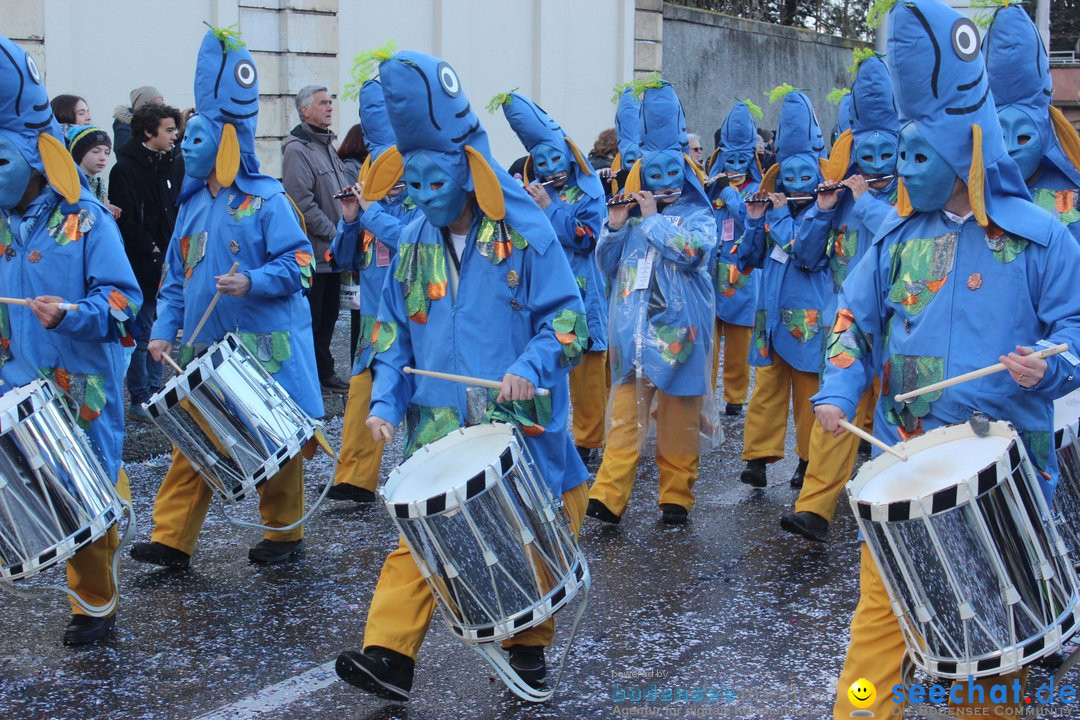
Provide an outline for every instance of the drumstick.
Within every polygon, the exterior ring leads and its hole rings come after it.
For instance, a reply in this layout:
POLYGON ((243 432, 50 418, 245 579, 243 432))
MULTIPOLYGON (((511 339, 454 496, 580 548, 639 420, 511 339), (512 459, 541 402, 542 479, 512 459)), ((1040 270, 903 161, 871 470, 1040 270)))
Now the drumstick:
MULTIPOLYGON (((55 302, 47 301, 45 304, 54 306, 61 310, 68 311, 80 311, 79 304, 60 302, 55 302)), ((25 299, 9 297, 0 297, 0 303, 5 304, 29 306, 29 302, 25 299)))
POLYGON ((839 419, 838 423, 840 427, 873 445, 881 450, 890 454, 905 462, 908 460, 908 457, 861 428, 852 424, 845 419, 839 419))
MULTIPOLYGON (((945 380, 905 393, 894 395, 894 402, 902 402, 921 395, 1006 370, 1006 366, 1001 362, 945 380)), ((1068 345, 1063 343, 1030 354, 1025 357, 1038 358, 1044 358, 1068 351, 1068 345)))
MULTIPOLYGON (((211 313, 223 294, 222 291, 218 290, 208 305, 205 311, 188 340, 186 344, 189 347, 193 346, 195 340, 204 325, 207 321, 211 313)), ((234 262, 226 276, 227 277, 235 275, 236 271, 239 266, 239 262, 234 262)))
POLYGON ((172 358, 168 353, 161 353, 162 361, 171 366, 178 375, 182 375, 184 371, 172 358))
MULTIPOLYGON (((413 368, 407 366, 402 369, 406 374, 416 374, 454 382, 483 387, 497 389, 501 389, 501 382, 474 377, 440 372, 423 370, 413 368)), ((550 394, 549 390, 542 388, 536 388, 536 395, 541 396, 546 396, 550 394)))

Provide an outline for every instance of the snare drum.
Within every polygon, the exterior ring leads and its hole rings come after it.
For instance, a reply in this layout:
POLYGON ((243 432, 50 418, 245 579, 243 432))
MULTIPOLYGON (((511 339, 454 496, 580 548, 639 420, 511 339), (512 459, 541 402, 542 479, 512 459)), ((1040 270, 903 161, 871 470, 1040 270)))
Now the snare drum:
POLYGON ((507 424, 488 424, 459 429, 414 453, 408 460, 393 471, 379 493, 436 598, 450 630, 466 643, 487 643, 506 639, 546 620, 590 584, 589 568, 572 535, 565 512, 541 478, 521 437, 507 424))
POLYGON ((1007 422, 992 422, 987 437, 978 437, 967 424, 939 428, 897 446, 910 457, 906 463, 886 453, 865 464, 847 486, 853 511, 883 579, 914 662, 927 673, 944 678, 982 677, 1008 673, 1055 651, 1076 631, 1080 618, 1078 579, 1051 517, 1022 442, 1007 422))
POLYGON ((79 428, 63 397, 51 382, 38 380, 0 396, 0 581, 7 582, 27 578, 48 567, 69 559, 79 549, 103 536, 124 512, 125 506, 85 436, 79 428))
POLYGON ((152 420, 181 451, 217 495, 228 505, 235 504, 272 477, 301 452, 302 447, 314 436, 319 427, 260 364, 235 334, 230 333, 188 364, 184 373, 172 379, 144 405, 152 420))
POLYGON ((1058 519, 1058 529, 1072 554, 1074 564, 1080 564, 1080 389, 1054 402, 1055 444, 1060 476, 1053 506, 1058 519))

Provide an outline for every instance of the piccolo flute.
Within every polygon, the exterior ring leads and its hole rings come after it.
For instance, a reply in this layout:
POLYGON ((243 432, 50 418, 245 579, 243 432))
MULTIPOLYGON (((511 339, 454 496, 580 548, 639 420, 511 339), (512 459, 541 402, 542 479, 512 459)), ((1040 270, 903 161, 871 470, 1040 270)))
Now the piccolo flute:
MULTIPOLYGON (((825 192, 830 192, 847 188, 843 183, 833 183, 816 189, 810 194, 805 193, 786 195, 787 201, 794 201, 811 200, 816 198, 818 194, 825 192)), ((743 201, 748 204, 763 204, 771 202, 768 197, 756 198, 752 197, 743 201)), ((870 180, 867 182, 875 182, 892 180, 896 175, 884 175, 870 180)))
MULTIPOLYGON (((608 207, 627 205, 634 204, 638 202, 637 198, 625 197, 616 197, 606 203, 608 207)), ((680 196, 682 191, 680 190, 669 190, 654 193, 653 197, 657 199, 672 198, 680 196)))
MULTIPOLYGON (((333 199, 339 200, 353 197, 352 191, 352 187, 348 187, 333 195, 333 199)), ((405 182, 400 182, 391 187, 391 191, 403 189, 405 188, 405 182)))
POLYGON ((715 184, 722 181, 729 182, 731 178, 736 177, 745 176, 736 174, 721 173, 706 179, 702 187, 709 188, 715 184))

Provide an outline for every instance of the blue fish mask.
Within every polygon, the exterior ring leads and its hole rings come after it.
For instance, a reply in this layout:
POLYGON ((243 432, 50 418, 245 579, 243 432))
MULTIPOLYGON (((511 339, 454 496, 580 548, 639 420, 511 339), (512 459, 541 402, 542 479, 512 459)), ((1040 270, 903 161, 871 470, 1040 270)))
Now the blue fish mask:
POLYGON ((202 115, 194 115, 188 122, 181 145, 181 151, 185 165, 185 171, 187 175, 198 180, 204 181, 214 172, 218 151, 218 138, 211 123, 202 115))
POLYGON ((895 170, 898 138, 900 125, 888 69, 880 57, 870 56, 859 63, 851 94, 851 112, 853 153, 860 170, 865 174, 893 174, 895 170))
POLYGON ((396 141, 386 110, 385 99, 381 83, 377 80, 365 80, 359 90, 359 117, 368 154, 364 161, 359 174, 360 179, 364 179, 371 164, 387 150, 395 145, 396 141))
POLYGON ((529 182, 532 177, 545 177, 561 172, 568 173, 567 183, 579 187, 590 197, 597 199, 604 196, 603 186, 585 157, 556 121, 545 111, 530 99, 516 91, 495 96, 488 107, 491 112, 497 104, 501 106, 508 123, 531 156, 525 166, 525 181, 529 182))
POLYGON ((681 189, 685 179, 685 165, 682 155, 673 151, 661 151, 651 154, 649 161, 645 163, 642 169, 642 188, 653 192, 670 189, 681 189))
POLYGON ((1032 118, 1017 105, 1009 105, 1001 108, 998 114, 1009 155, 1017 165, 1023 177, 1027 179, 1036 176, 1044 155, 1044 136, 1032 118))
POLYGON ((896 168, 904 183, 905 190, 913 209, 920 212, 929 212, 943 209, 950 199, 957 176, 948 163, 922 135, 916 124, 910 123, 901 130, 899 142, 900 159, 896 168))
POLYGON ((898 146, 897 138, 887 134, 876 132, 867 137, 863 138, 857 149, 855 163, 860 173, 869 176, 875 176, 894 175, 896 170, 898 146))
POLYGON ((62 134, 51 109, 47 90, 43 83, 41 74, 33 58, 7 37, 0 35, 0 132, 21 155, 29 167, 45 176, 49 184, 69 203, 74 204, 79 200, 82 188, 82 178, 64 144, 62 134))
POLYGON ((721 126, 719 147, 708 163, 708 174, 713 175, 722 172, 736 175, 748 172, 754 180, 761 181, 762 171, 756 159, 755 153, 758 138, 757 130, 751 110, 745 102, 738 102, 732 107, 721 126))
POLYGON ((776 137, 776 164, 766 173, 762 183, 762 190, 769 192, 780 190, 787 192, 805 192, 813 189, 821 180, 819 159, 825 147, 819 124, 809 100, 804 93, 788 85, 783 85, 772 92, 771 100, 775 101, 779 95, 783 97, 776 137), (791 187, 783 180, 784 176, 793 177, 798 187, 791 187), (794 164, 787 161, 799 156, 801 162, 794 164), (801 178, 809 174, 813 180, 804 182, 801 178), (789 172, 783 171, 787 165, 789 172))
POLYGON ((18 205, 24 194, 32 176, 32 169, 30 165, 19 151, 18 147, 4 133, 0 133, 0 209, 10 211, 18 205))
POLYGON ((363 195, 370 200, 382 199, 404 175, 404 163, 419 150, 455 183, 469 193, 474 193, 477 204, 485 215, 492 220, 504 219, 542 253, 555 238, 550 222, 518 181, 511 177, 492 157, 487 136, 464 91, 456 71, 442 59, 413 51, 373 51, 370 55, 378 61, 387 114, 396 139, 396 145, 386 150, 373 162, 365 179, 363 195))
POLYGON ((619 152, 612 166, 612 172, 618 172, 623 169, 629 169, 641 156, 641 105, 632 88, 624 88, 619 96, 615 119, 615 126, 618 148, 619 152))
POLYGON ((807 154, 791 155, 780 163, 779 180, 785 192, 807 194, 812 192, 817 186, 821 178, 818 162, 813 157, 807 154))
MULTIPOLYGON (((1023 9, 1016 4, 997 9, 982 45, 991 93, 999 110, 1009 154, 1020 166, 1024 179, 1038 178, 1040 187, 1056 190, 1080 187, 1080 142, 1075 129, 1051 104, 1052 86, 1048 57, 1037 28, 1023 9), (1017 145, 1015 129, 1020 118, 1013 114, 1004 114, 1007 108, 1026 116, 1035 130, 1034 142, 1017 145), (1070 145, 1078 150, 1072 157, 1064 148, 1070 145), (1037 145, 1039 157, 1033 156, 1037 145)), ((1030 127, 1025 127, 1025 134, 1030 134, 1030 127)))
MULTIPOLYGON (((950 166, 954 174, 967 182, 972 210, 978 222, 986 227, 1001 197, 1010 196, 1030 201, 1030 196, 1018 169, 1007 154, 979 47, 978 31, 973 22, 937 0, 901 0, 889 12, 888 54, 893 88, 901 120, 914 122, 922 136, 950 166)), ((1002 211, 995 221, 1004 227, 1011 223, 1002 211)), ((901 200, 897 211, 902 215, 908 211, 901 200)))
POLYGON ((443 228, 455 221, 463 212, 468 196, 467 191, 440 167, 425 151, 419 150, 411 153, 404 163, 404 179, 409 195, 434 227, 443 228))

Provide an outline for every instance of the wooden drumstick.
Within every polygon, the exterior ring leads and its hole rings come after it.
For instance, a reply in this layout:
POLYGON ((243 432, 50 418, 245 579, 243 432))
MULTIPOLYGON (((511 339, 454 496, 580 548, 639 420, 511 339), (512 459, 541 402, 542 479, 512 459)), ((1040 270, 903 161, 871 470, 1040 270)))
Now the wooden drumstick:
POLYGON ((164 362, 174 369, 174 370, 178 375, 182 375, 184 371, 173 359, 168 353, 162 353, 161 357, 164 362))
MULTIPOLYGON (((894 402, 903 402, 909 399, 931 392, 1006 370, 1006 366, 1000 362, 989 366, 953 377, 906 393, 894 395, 894 402)), ((1045 358, 1065 352, 1069 349, 1067 344, 1063 343, 1030 354, 1024 357, 1045 358)))
POLYGON ((861 428, 852 424, 846 420, 840 419, 838 423, 840 427, 873 445, 881 450, 890 454, 905 462, 908 461, 908 457, 861 428))
MULTIPOLYGON (((79 304, 60 302, 50 302, 44 303, 54 306, 63 311, 80 311, 79 304)), ((0 303, 4 304, 28 306, 31 304, 26 299, 9 297, 0 297, 0 303)))
MULTIPOLYGON (((407 374, 416 374, 454 382, 483 387, 497 389, 501 389, 501 382, 474 377, 440 372, 435 371, 421 370, 406 366, 402 370, 407 374)), ((541 396, 545 396, 550 395, 550 391, 543 388, 535 388, 536 395, 541 396)))
MULTIPOLYGON (((208 305, 205 311, 188 340, 186 344, 188 347, 192 347, 196 338, 208 319, 211 313, 223 294, 222 291, 218 290, 208 305)), ((234 262, 226 276, 227 277, 235 275, 236 271, 239 267, 239 262, 234 262)))

